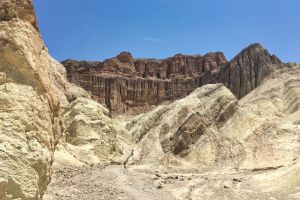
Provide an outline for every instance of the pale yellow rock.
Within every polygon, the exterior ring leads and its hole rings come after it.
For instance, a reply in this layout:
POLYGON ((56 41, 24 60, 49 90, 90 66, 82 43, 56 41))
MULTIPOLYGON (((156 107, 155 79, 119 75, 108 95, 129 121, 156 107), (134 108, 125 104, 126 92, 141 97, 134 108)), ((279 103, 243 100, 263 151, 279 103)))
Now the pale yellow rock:
POLYGON ((0 84, 0 170, 0 177, 2 184, 0 184, 0 199, 10 195, 14 198, 29 199, 39 199, 50 180, 50 163, 52 160, 52 152, 54 148, 54 137, 52 129, 52 114, 46 95, 39 95, 34 91, 32 87, 13 83, 0 84))
POLYGON ((72 157, 76 158, 79 162, 72 162, 76 164, 80 162, 89 165, 113 161, 122 163, 129 155, 131 147, 131 142, 129 136, 124 128, 110 117, 110 113, 106 108, 95 101, 85 98, 78 98, 69 105, 63 114, 64 130, 65 128, 64 135, 61 140, 61 144, 63 145, 57 153, 56 151, 56 163, 66 163, 73 164, 62 156, 68 154, 72 157))
POLYGON ((5 83, 12 82, 12 80, 7 77, 6 73, 2 72, 0 72, 0 85, 5 83))
POLYGON ((300 128, 299 123, 300 117, 299 113, 300 97, 300 80, 298 77, 300 70, 297 65, 292 68, 286 68, 281 70, 275 71, 272 78, 268 79, 259 87, 239 101, 240 106, 238 110, 228 122, 222 127, 221 132, 227 136, 237 139, 243 146, 246 152, 244 160, 240 167, 244 169, 262 169, 290 165, 294 159, 300 157, 300 128))
POLYGON ((230 167, 235 167, 235 163, 239 160, 241 148, 240 144, 233 139, 231 140, 223 136, 217 132, 218 127, 222 127, 225 122, 233 115, 237 107, 237 99, 226 87, 221 84, 209 85, 201 87, 185 98, 176 101, 168 105, 161 105, 149 112, 138 116, 126 126, 137 144, 128 160, 127 164, 166 165, 183 166, 187 168, 193 167, 198 169, 203 168, 208 168, 219 165, 223 165, 228 161, 230 167))
MULTIPOLYGON (((53 159, 53 153, 58 142, 62 134, 61 119, 61 114, 68 105, 70 101, 82 96, 89 97, 89 94, 68 82, 66 76, 66 72, 63 66, 49 56, 37 28, 32 26, 36 19, 31 19, 29 13, 27 16, 27 10, 18 10, 18 8, 12 8, 19 12, 10 19, 3 15, 2 1, 0 7, 0 89, 1 96, 0 101, 0 179, 0 199, 6 198, 31 200, 34 199, 41 199, 43 194, 50 179, 50 170, 53 159)), ((16 4, 17 1, 10 1, 16 4)))
POLYGON ((192 199, 281 199, 300 199, 299 165, 300 153, 300 80, 298 76, 300 72, 300 66, 295 66, 288 68, 275 69, 269 78, 259 87, 242 99, 237 104, 234 99, 227 101, 219 100, 224 98, 228 99, 231 93, 223 89, 215 90, 209 96, 207 90, 218 87, 215 85, 205 86, 195 91, 189 96, 168 105, 161 105, 149 112, 138 116, 127 124, 127 128, 137 144, 127 162, 128 165, 145 165, 134 168, 151 169, 155 166, 180 173, 190 169, 198 170, 213 178, 204 183, 200 180, 191 181, 189 186, 184 185, 178 186, 167 186, 168 190, 178 199, 183 199, 187 196, 192 199), (185 139, 181 147, 181 152, 177 153, 171 141, 175 139, 177 145, 181 138, 185 139), (190 140, 186 137, 176 137, 183 132, 191 134, 200 133, 200 137, 194 137, 190 140), (184 120, 177 120, 194 113, 199 114, 184 120), (218 113, 227 113, 221 121, 218 113), (239 176, 243 178, 234 179, 239 181, 233 181, 234 176, 239 176), (183 115, 184 106, 186 106, 185 113, 190 113, 183 115), (205 124, 202 128, 198 129, 200 124, 205 124), (222 107, 221 111, 216 108, 222 107))

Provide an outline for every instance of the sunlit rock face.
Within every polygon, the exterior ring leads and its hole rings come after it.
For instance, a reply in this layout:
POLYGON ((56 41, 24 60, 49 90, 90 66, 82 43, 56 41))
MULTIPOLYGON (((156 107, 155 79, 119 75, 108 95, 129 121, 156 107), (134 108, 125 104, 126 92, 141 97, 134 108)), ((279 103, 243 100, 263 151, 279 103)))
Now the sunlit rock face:
POLYGON ((34 8, 32 2, 32 0, 1 0, 0 5, 0 21, 10 21, 20 19, 24 21, 26 21, 32 24, 32 26, 36 29, 38 29, 37 21, 35 15, 34 8))
POLYGON ((268 51, 258 44, 253 44, 245 49, 232 60, 228 63, 222 52, 210 53, 203 56, 198 55, 194 56, 183 55, 179 54, 163 60, 151 59, 134 59, 131 54, 127 52, 123 52, 114 58, 106 60, 103 62, 92 62, 68 60, 61 62, 66 68, 70 81, 92 92, 94 99, 108 107, 111 112, 120 113, 130 111, 139 112, 143 111, 152 106, 157 105, 166 100, 175 100, 185 97, 199 87, 207 84, 216 83, 222 83, 226 86, 240 99, 261 84, 265 77, 269 75, 271 71, 270 65, 280 65, 281 61, 275 56, 271 56, 268 51))
POLYGON ((238 102, 235 96, 222 84, 208 84, 196 90, 185 98, 175 101, 168 105, 161 105, 149 112, 140 115, 127 124, 126 128, 128 129, 137 145, 134 149, 126 164, 130 165, 134 164, 153 165, 173 165, 177 167, 194 168, 202 169, 215 167, 223 165, 234 167, 242 157, 243 150, 241 145, 237 142, 221 135, 214 128, 218 129, 229 120, 236 111, 238 102))
POLYGON ((124 127, 116 120, 112 119, 108 110, 103 106, 93 100, 85 98, 78 98, 67 107, 63 115, 64 135, 61 139, 62 140, 55 153, 55 163, 62 166, 67 165, 87 165, 87 166, 104 163, 110 161, 118 163, 123 163, 127 158, 131 152, 132 146, 131 138, 124 127), (67 159, 68 157, 73 159, 67 159))
POLYGON ((48 183, 50 182, 51 166, 53 159, 53 152, 62 132, 60 112, 69 104, 68 100, 81 96, 87 95, 83 90, 76 87, 67 82, 66 77, 66 72, 63 66, 54 60, 49 56, 39 33, 33 8, 31 1, 0 1, 0 8, 0 114, 0 199, 41 199, 48 183))
POLYGON ((0 199, 11 197, 25 199, 39 199, 43 193, 50 179, 50 170, 55 141, 55 132, 52 121, 53 117, 53 112, 48 101, 47 96, 41 95, 30 86, 23 85, 15 83, 6 83, 0 85, 0 100, 1 104, 0 109, 0 170, 0 199))

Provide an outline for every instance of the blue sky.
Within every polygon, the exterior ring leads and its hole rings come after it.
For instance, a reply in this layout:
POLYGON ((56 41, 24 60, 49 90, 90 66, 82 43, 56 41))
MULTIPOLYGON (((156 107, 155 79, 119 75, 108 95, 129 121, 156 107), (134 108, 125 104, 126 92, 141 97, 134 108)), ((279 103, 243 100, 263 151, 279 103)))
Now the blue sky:
POLYGON ((259 42, 271 52, 279 57, 284 61, 300 62, 300 0, 294 0, 46 0, 35 0, 35 5, 41 32, 49 51, 53 57, 61 61, 70 58, 80 60, 101 60, 112 57, 122 51, 131 51, 134 57, 147 58, 165 58, 179 53, 188 54, 203 54, 213 51, 222 51, 229 60, 248 44, 259 42))

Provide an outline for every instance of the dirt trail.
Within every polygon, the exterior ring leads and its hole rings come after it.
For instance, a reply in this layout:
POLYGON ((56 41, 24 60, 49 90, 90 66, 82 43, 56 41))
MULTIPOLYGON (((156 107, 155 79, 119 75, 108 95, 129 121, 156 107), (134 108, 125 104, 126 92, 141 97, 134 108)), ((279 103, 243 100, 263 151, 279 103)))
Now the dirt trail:
POLYGON ((176 199, 185 200, 210 200, 221 199, 229 200, 236 199, 243 200, 258 199, 258 200, 274 198, 278 200, 285 199, 286 196, 279 196, 275 194, 266 193, 258 189, 253 185, 249 184, 248 180, 256 175, 274 171, 276 169, 270 169, 259 171, 231 172, 225 173, 197 173, 193 172, 179 173, 163 171, 159 171, 155 169, 146 169, 142 167, 134 168, 125 168, 119 165, 111 166, 78 167, 74 168, 63 168, 55 170, 53 178, 43 199, 48 200, 71 200, 75 199, 94 200, 172 200, 176 199))
POLYGON ((174 199, 171 194, 165 191, 157 189, 154 179, 141 172, 134 171, 126 169, 121 166, 110 166, 104 167, 100 166, 96 166, 92 168, 82 167, 84 168, 66 168, 55 171, 52 181, 43 199, 48 200, 58 200, 83 199, 87 200, 96 199, 102 199, 109 200, 107 199, 138 200, 168 200, 174 199))

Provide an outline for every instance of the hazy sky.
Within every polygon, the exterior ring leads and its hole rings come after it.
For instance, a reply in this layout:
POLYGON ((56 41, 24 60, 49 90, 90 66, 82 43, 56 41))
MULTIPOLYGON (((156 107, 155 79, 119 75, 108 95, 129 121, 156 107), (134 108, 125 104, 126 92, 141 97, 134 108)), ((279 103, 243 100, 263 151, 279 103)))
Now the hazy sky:
POLYGON ((81 60, 101 60, 112 57, 122 51, 130 51, 136 57, 144 57, 165 58, 179 53, 188 54, 204 54, 211 51, 222 51, 229 60, 248 44, 259 42, 268 49, 271 53, 275 54, 284 61, 300 61, 300 0, 35 0, 35 4, 41 32, 51 55, 60 60, 71 58, 81 60))

